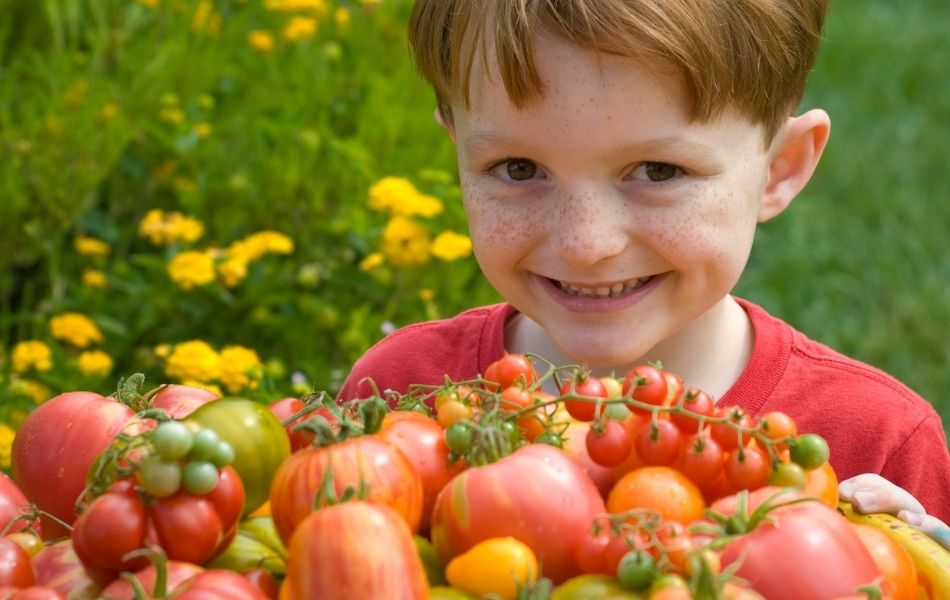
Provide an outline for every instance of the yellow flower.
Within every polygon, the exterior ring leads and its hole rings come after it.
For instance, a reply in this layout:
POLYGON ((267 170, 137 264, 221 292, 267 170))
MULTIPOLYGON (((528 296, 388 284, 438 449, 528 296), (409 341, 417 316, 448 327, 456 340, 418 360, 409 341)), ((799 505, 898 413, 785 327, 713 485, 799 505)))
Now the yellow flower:
POLYGON ((249 33, 247 37, 247 42, 250 47, 261 54, 268 54, 273 51, 275 44, 274 38, 269 32, 262 30, 256 30, 249 33))
POLYGON ((360 270, 368 272, 384 264, 385 260, 384 255, 380 252, 369 253, 359 264, 360 270))
POLYGON ((417 216, 430 217, 440 214, 443 210, 443 205, 436 197, 420 193, 413 184, 405 178, 393 177, 384 177, 370 188, 368 203, 371 209, 392 214, 398 216, 417 216))
POLYGON ((13 442, 16 432, 10 427, 4 423, 0 423, 0 468, 7 469, 11 467, 11 454, 13 442))
POLYGON ((225 346, 220 353, 220 372, 219 379, 227 390, 231 393, 235 393, 245 389, 256 389, 262 373, 262 364, 255 351, 241 346, 225 346))
POLYGON ((227 256, 242 259, 246 262, 253 262, 268 253, 283 254, 289 254, 293 252, 294 246, 293 240, 284 234, 274 231, 261 231, 234 242, 227 250, 227 256))
POLYGON ((88 268, 84 270, 82 277, 82 282, 84 286, 91 288, 104 288, 106 285, 106 277, 103 272, 95 269, 88 268))
POLYGON ((444 231, 437 236, 433 242, 431 250, 432 255, 444 261, 451 261, 466 257, 470 255, 472 251, 472 245, 470 237, 450 231, 444 231))
POLYGON ((52 367, 52 354, 48 345, 41 341, 35 340, 29 340, 20 342, 14 346, 12 353, 12 368, 15 373, 24 373, 31 369, 39 371, 49 371, 52 367))
POLYGON ((139 224, 139 234, 149 239, 151 243, 158 245, 165 245, 180 242, 190 243, 199 239, 204 234, 204 226, 200 221, 176 211, 166 212, 157 209, 153 209, 148 212, 139 224))
POLYGON ((350 23, 351 17, 349 10, 344 7, 338 7, 334 13, 334 17, 337 27, 342 29, 347 27, 350 23))
POLYGON ((431 302, 434 298, 434 291, 428 288, 424 288, 419 290, 418 294, 420 298, 425 302, 431 302))
POLYGON ((158 7, 160 3, 160 0, 138 0, 138 3, 143 6, 154 9, 158 7))
POLYGON ((209 123, 205 122, 199 122, 194 125, 193 130, 199 139, 205 139, 210 136, 212 131, 212 127, 209 123))
POLYGON ((109 244, 98 239, 88 236, 77 236, 73 242, 74 249, 80 254, 88 256, 107 256, 111 253, 111 248, 109 244))
POLYGON ((186 251, 178 254, 170 261, 167 267, 167 271, 171 279, 181 288, 187 290, 213 282, 215 278, 215 267, 213 258, 207 252, 193 251, 186 251))
POLYGON ((293 42, 302 40, 311 37, 316 33, 317 22, 314 18, 299 16, 293 16, 284 28, 283 33, 284 38, 293 42))
POLYGON ((184 113, 180 109, 173 107, 164 107, 159 112, 159 119, 172 124, 181 124, 184 120, 184 113))
POLYGON ((165 374, 183 381, 191 380, 201 382, 205 382, 216 379, 220 372, 219 356, 211 346, 204 341, 194 340, 176 344, 165 365, 165 374))
POLYGON ((324 0, 265 0, 264 5, 267 10, 278 12, 294 12, 311 11, 319 13, 325 13, 327 9, 326 4, 324 0))
POLYGON ((214 6, 211 0, 201 0, 196 8, 192 21, 192 29, 195 31, 203 31, 208 33, 214 35, 220 32, 221 24, 221 15, 214 10, 214 6))
POLYGON ((247 262, 239 257, 231 257, 226 259, 218 265, 218 272, 224 285, 229 288, 237 286, 247 275, 247 262))
POLYGON ((159 344, 153 348, 153 352, 156 357, 163 360, 168 358, 172 351, 172 346, 169 344, 159 344))
POLYGON ((387 261, 396 266, 409 266, 425 264, 429 258, 429 252, 431 243, 428 232, 420 225, 412 220, 401 216, 394 216, 387 224, 382 235, 382 251, 387 261))
POLYGON ((84 351, 79 355, 78 360, 80 372, 86 375, 92 375, 105 376, 109 374, 113 367, 113 361, 109 355, 100 350, 84 351))
POLYGON ((264 245, 269 253, 280 254, 291 254, 294 249, 294 243, 292 238, 280 232, 266 230, 255 234, 255 235, 263 240, 264 245))
POLYGON ((69 312, 50 318, 50 330, 54 338, 64 341, 78 348, 84 348, 93 343, 102 342, 103 336, 97 325, 85 315, 73 312, 69 312))
POLYGON ((99 115, 103 121, 109 121, 119 113, 119 107, 111 102, 102 107, 102 111, 99 111, 99 115))

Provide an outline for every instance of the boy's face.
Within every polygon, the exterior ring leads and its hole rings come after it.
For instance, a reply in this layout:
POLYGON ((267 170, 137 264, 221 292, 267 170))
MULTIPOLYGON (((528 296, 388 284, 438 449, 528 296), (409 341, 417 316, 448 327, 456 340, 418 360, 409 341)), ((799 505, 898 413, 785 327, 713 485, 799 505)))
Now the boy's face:
POLYGON ((769 153, 763 146, 763 130, 730 112, 714 123, 690 123, 684 95, 674 76, 658 78, 634 59, 591 53, 552 36, 544 36, 535 47, 545 94, 521 111, 512 105, 498 76, 473 73, 470 109, 454 106, 450 132, 457 145, 461 182, 474 250, 481 269, 499 293, 545 330, 551 342, 570 358, 593 367, 622 365, 655 354, 668 343, 688 343, 691 323, 723 300, 738 280, 749 255, 769 173, 769 153))

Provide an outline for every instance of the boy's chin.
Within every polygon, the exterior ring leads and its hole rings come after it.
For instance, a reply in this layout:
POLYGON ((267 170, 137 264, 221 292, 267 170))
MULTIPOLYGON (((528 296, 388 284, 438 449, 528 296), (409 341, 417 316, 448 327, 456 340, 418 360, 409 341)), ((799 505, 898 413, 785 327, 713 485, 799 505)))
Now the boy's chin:
POLYGON ((618 369, 634 363, 641 359, 647 352, 648 348, 620 348, 610 345, 591 343, 578 344, 574 341, 566 341, 565 346, 560 347, 563 353, 575 363, 583 365, 591 369, 606 371, 613 369, 618 369))

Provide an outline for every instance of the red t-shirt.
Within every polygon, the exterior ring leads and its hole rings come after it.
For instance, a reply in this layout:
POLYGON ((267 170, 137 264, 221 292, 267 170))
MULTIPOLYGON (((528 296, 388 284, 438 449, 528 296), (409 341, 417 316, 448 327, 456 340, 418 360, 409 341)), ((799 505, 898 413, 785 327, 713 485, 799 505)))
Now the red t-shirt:
MULTIPOLYGON (((813 432, 822 435, 830 445, 832 466, 841 480, 862 473, 877 473, 912 493, 930 513, 950 524, 950 455, 940 417, 929 403, 888 374, 841 354, 813 340, 748 301, 736 299, 749 315, 754 331, 754 343, 749 363, 736 382, 719 401, 718 405, 738 405, 753 415, 782 410, 794 419, 800 432, 813 432)), ((473 378, 504 354, 504 324, 515 308, 505 303, 471 309, 449 319, 413 324, 397 330, 377 343, 355 364, 339 395, 341 399, 370 396, 372 388, 361 379, 371 376, 380 390, 392 389, 404 394, 410 384, 440 385, 446 376, 455 381, 473 378)))

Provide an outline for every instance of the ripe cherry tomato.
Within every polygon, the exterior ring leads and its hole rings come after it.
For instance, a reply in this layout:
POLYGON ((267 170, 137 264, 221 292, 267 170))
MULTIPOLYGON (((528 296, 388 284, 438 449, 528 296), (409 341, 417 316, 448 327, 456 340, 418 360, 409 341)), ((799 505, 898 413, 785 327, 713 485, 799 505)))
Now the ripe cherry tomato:
POLYGON ((725 472, 728 480, 736 490, 755 490, 765 485, 771 470, 771 465, 768 455, 757 446, 753 445, 732 451, 725 463, 725 472))
POLYGON ((715 403, 711 396, 704 391, 696 388, 690 388, 683 396, 681 406, 695 415, 676 413, 672 413, 670 416, 671 421, 678 426, 683 433, 688 434, 697 432, 699 425, 698 415, 709 417, 713 415, 715 408, 715 403))
MULTIPOLYGON (((731 451, 739 447, 741 438, 741 445, 745 445, 749 439, 748 434, 741 434, 725 423, 711 423, 710 428, 710 433, 724 451, 731 451)), ((746 428, 751 428, 755 425, 752 418, 744 409, 735 406, 725 407, 717 406, 713 414, 713 418, 723 418, 733 425, 746 428)))
POLYGON ((587 432, 585 443, 588 454, 593 461, 604 466, 615 466, 623 462, 631 452, 632 442, 628 433, 622 424, 613 420, 607 420, 604 424, 603 430, 599 431, 593 427, 587 432))
POLYGON ((27 551, 14 541, 0 535, 0 586, 27 587, 33 585, 35 578, 31 562, 31 558, 27 551))
POLYGON ((695 483, 700 486, 715 479, 723 470, 723 463, 724 455, 718 443, 706 434, 694 434, 684 437, 682 448, 674 466, 695 483))
POLYGON ((650 421, 645 421, 636 434, 634 440, 636 451, 642 462, 647 465, 671 465, 680 454, 682 446, 682 435, 679 430, 670 420, 660 419, 654 422, 650 421))
MULTIPOLYGON (((602 381, 596 377, 585 375, 580 375, 564 382, 559 390, 561 397, 572 393, 593 398, 608 398, 608 390, 602 381)), ((598 412, 596 402, 591 400, 569 399, 563 402, 565 408, 570 415, 576 419, 583 421, 592 421, 595 417, 603 413, 604 405, 600 404, 600 408, 598 412)))
POLYGON ((512 353, 505 355, 496 361, 486 369, 485 379, 496 384, 502 389, 517 385, 526 388, 532 385, 537 379, 537 374, 530 360, 523 354, 512 353))
MULTIPOLYGON (((622 389, 624 395, 632 394, 631 399, 657 406, 664 406, 668 396, 668 383, 661 370, 651 365, 644 364, 635 366, 628 371, 625 376, 622 389)), ((637 407, 630 406, 632 412, 640 414, 646 414, 650 411, 637 407)))

